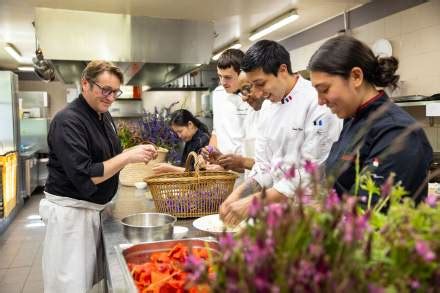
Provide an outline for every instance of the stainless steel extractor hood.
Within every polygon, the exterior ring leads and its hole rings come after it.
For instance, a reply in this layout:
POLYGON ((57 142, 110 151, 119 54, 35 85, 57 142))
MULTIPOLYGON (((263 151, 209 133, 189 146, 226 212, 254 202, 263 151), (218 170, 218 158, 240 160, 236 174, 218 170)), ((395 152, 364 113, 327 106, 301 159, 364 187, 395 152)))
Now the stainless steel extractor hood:
POLYGON ((123 69, 126 84, 140 84, 158 87, 183 74, 203 63, 209 63, 212 51, 214 39, 214 28, 212 22, 202 21, 178 20, 103 13, 42 8, 36 8, 36 16, 35 25, 37 37, 46 59, 51 60, 55 67, 58 75, 67 83, 78 83, 81 72, 89 60, 99 59, 113 61, 123 69))

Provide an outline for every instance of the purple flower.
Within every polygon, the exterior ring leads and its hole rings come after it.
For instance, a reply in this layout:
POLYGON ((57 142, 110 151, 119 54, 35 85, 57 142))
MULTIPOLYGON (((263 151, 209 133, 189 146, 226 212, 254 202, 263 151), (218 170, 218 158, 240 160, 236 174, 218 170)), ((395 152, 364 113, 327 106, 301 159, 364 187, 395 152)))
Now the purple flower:
POLYGON ((256 197, 255 196, 252 200, 251 204, 249 208, 249 216, 255 218, 258 214, 260 211, 262 207, 260 200, 256 197))
POLYGON ((428 194, 427 198, 425 199, 425 203, 431 207, 434 208, 436 207, 438 198, 437 195, 433 194, 428 194))
POLYGON ((344 234, 343 238, 346 243, 350 244, 354 241, 359 241, 363 239, 365 232, 369 231, 370 227, 368 222, 369 218, 369 213, 362 215, 358 216, 353 213, 346 213, 343 219, 342 228, 344 234))
POLYGON ((411 279, 410 285, 412 289, 418 289, 420 288, 420 284, 417 280, 413 279, 412 281, 411 279))
POLYGON ((261 275, 255 277, 254 282, 256 290, 256 292, 271 292, 271 288, 272 286, 270 281, 268 279, 267 281, 267 276, 261 275))
POLYGON ((196 283, 200 282, 203 276, 206 271, 206 265, 204 261, 193 256, 194 255, 189 255, 185 262, 184 266, 184 270, 188 273, 187 275, 187 279, 191 282, 196 283))
POLYGON ((386 197, 391 193, 394 182, 394 175, 391 174, 386 180, 382 186, 381 187, 381 197, 385 198, 386 197))
POLYGON ((293 164, 284 174, 285 179, 291 179, 295 177, 296 176, 296 172, 295 167, 293 164))
POLYGON ((309 251, 312 256, 316 257, 320 256, 323 252, 323 247, 321 245, 317 244, 311 244, 309 247, 309 251))
POLYGON ((386 291, 383 288, 379 287, 374 284, 369 284, 368 287, 368 292, 371 293, 383 293, 386 291))
POLYGON ((267 223, 270 228, 273 228, 277 226, 279 226, 278 225, 283 213, 283 206, 280 204, 271 204, 268 206, 267 223))
POLYGON ((232 255, 236 245, 237 244, 233 237, 232 233, 222 233, 224 234, 220 235, 219 240, 220 247, 222 247, 223 253, 223 260, 225 261, 229 259, 232 255))
POLYGON ((244 251, 244 255, 246 262, 246 264, 250 267, 255 268, 261 262, 262 262, 267 254, 265 248, 261 245, 257 243, 258 244, 254 244, 249 247, 244 251))
POLYGON ((340 205, 340 200, 338 195, 334 189, 327 195, 325 202, 325 207, 327 210, 331 210, 331 209, 335 208, 340 205))
POLYGON ((313 161, 306 160, 304 167, 305 171, 310 174, 315 174, 317 172, 318 168, 318 164, 311 162, 313 161))
POLYGON ((429 262, 433 261, 436 257, 435 253, 432 251, 427 242, 420 240, 419 239, 416 243, 415 248, 417 253, 424 261, 429 262))

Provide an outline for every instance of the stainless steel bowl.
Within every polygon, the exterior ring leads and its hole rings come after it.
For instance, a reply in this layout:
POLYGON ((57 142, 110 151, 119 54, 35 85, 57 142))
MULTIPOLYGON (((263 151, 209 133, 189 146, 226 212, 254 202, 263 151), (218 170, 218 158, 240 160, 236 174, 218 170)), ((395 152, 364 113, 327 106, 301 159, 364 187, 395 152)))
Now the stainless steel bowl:
POLYGON ((126 217, 121 220, 123 227, 123 233, 126 239, 133 243, 157 241, 161 240, 172 239, 173 235, 173 227, 177 220, 177 218, 173 216, 168 214, 158 213, 140 213, 132 215, 126 217))

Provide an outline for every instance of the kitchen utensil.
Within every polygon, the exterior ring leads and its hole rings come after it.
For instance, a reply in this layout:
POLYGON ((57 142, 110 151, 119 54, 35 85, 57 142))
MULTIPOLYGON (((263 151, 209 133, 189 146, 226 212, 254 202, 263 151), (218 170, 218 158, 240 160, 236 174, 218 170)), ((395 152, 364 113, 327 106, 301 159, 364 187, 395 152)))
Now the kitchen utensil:
POLYGON ((189 230, 187 227, 181 226, 174 226, 173 233, 173 238, 176 239, 181 239, 185 237, 189 230))
POLYGON ((138 264, 144 263, 150 261, 150 255, 157 252, 167 252, 177 244, 180 243, 186 246, 191 250, 193 248, 205 248, 209 250, 212 255, 218 254, 219 248, 218 242, 213 237, 205 237, 201 238, 192 238, 176 240, 169 240, 146 243, 141 243, 133 245, 129 245, 123 244, 116 246, 116 255, 120 265, 123 276, 127 286, 127 292, 134 293, 138 292, 130 272, 129 271, 127 263, 138 264))
POLYGON ((213 234, 219 234, 225 232, 230 232, 234 233, 239 231, 244 223, 238 225, 234 227, 227 227, 220 218, 218 214, 212 214, 214 215, 210 215, 199 218, 195 220, 194 219, 193 225, 196 229, 207 232, 213 234))
POLYGON ((138 189, 145 189, 147 187, 147 183, 142 181, 138 182, 135 182, 135 187, 138 189))
POLYGON ((147 242, 169 239, 172 239, 173 233, 173 227, 177 220, 174 216, 168 214, 158 213, 138 213, 126 217, 121 220, 123 227, 123 233, 126 239, 132 243, 147 242))

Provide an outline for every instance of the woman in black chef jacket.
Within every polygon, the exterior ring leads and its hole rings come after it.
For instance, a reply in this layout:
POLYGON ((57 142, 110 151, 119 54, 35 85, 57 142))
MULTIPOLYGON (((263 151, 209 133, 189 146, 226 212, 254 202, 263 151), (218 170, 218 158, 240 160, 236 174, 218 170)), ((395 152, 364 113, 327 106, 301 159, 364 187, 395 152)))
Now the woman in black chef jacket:
POLYGON ((204 147, 208 145, 210 138, 208 127, 195 117, 193 115, 189 110, 181 109, 172 113, 170 123, 171 127, 178 137, 185 142, 184 150, 181 158, 181 162, 180 166, 176 166, 166 163, 162 163, 156 164, 153 168, 153 173, 158 174, 169 172, 182 172, 185 170, 184 166, 189 153, 193 151, 197 153, 204 147))
MULTIPOLYGON (((380 58, 375 57, 371 49, 357 39, 347 36, 338 36, 327 41, 314 53, 309 62, 310 77, 313 85, 318 91, 319 104, 328 106, 336 115, 344 120, 344 126, 339 139, 332 147, 325 164, 326 174, 339 195, 346 193, 354 195, 356 171, 355 167, 357 156, 359 157, 360 170, 371 172, 373 178, 380 187, 393 171, 395 174, 394 182, 400 181, 410 196, 418 202, 427 195, 427 180, 428 170, 432 160, 432 148, 423 130, 418 126, 413 118, 390 100, 386 93, 378 88, 390 87, 395 88, 399 78, 396 72, 398 65, 398 60, 393 57, 380 58)), ((365 196, 366 191, 360 190, 358 195, 365 196)), ((378 199, 373 198, 373 204, 378 199)))

